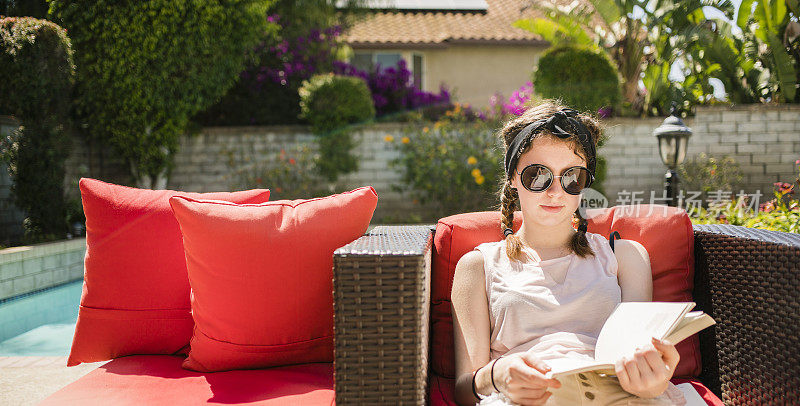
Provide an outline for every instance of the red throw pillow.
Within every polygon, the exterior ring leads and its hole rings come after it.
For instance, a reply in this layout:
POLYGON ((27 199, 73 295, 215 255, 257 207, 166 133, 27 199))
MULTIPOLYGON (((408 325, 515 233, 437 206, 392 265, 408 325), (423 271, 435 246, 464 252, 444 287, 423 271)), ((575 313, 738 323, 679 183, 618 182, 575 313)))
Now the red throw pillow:
MULTIPOLYGON (((653 205, 640 205, 638 211, 632 206, 619 206, 588 211, 588 232, 600 234, 607 238, 612 230, 619 232, 622 238, 640 242, 647 250, 650 256, 654 288, 653 301, 692 301, 693 277, 694 268, 692 223, 685 211, 677 208, 653 205)), ((455 369, 453 346, 453 330, 450 297, 454 270, 459 258, 481 243, 501 240, 500 215, 498 211, 459 214, 439 220, 434 240, 434 253, 432 273, 431 342, 431 365, 434 372, 445 377, 454 377, 455 369)), ((698 340, 696 335, 676 345, 682 359, 676 369, 675 376, 695 377, 699 375, 701 366, 698 340)), ((521 223, 521 215, 519 211, 515 217, 515 231, 521 223)))
POLYGON ((372 187, 363 187, 350 192, 311 200, 277 201, 259 204, 241 205, 218 201, 199 200, 178 196, 170 200, 183 235, 190 284, 192 288, 192 313, 195 323, 189 355, 182 365, 186 369, 203 372, 258 368, 312 362, 331 362, 333 358, 333 298, 332 271, 334 250, 358 238, 366 231, 377 203, 377 195, 372 187))
POLYGON ((73 366, 85 362, 97 362, 132 354, 169 354, 186 353, 193 326, 190 310, 190 292, 180 230, 169 205, 169 198, 179 193, 190 197, 227 200, 239 203, 258 203, 268 201, 269 190, 260 189, 228 193, 186 193, 169 190, 146 190, 117 185, 83 177, 79 182, 86 222, 86 248, 84 282, 76 328, 67 366, 73 366))

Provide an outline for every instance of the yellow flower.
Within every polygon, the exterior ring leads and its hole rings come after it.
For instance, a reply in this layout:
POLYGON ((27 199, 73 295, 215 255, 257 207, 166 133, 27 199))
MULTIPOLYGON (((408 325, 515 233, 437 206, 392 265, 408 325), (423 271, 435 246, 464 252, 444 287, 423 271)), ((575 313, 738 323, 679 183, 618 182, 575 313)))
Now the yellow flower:
POLYGON ((483 184, 485 180, 484 175, 483 177, 482 175, 475 178, 475 182, 479 185, 483 184))
POLYGON ((470 165, 475 165, 477 162, 477 158, 473 157, 475 156, 471 156, 467 159, 467 163, 470 165))
POLYGON ((427 133, 429 132, 429 128, 427 126, 423 128, 423 133, 427 133))
POLYGON ((392 142, 394 141, 394 137, 391 135, 387 135, 384 137, 384 141, 387 142, 392 142))
POLYGON ((410 142, 410 138, 408 137, 403 137, 401 140, 402 143, 405 144, 409 143, 410 142))
POLYGON ((440 128, 442 124, 441 123, 441 122, 436 121, 438 122, 434 123, 434 130, 436 130, 440 128))
POLYGON ((481 177, 482 177, 482 175, 480 169, 476 168, 475 168, 471 171, 471 175, 476 178, 481 177))

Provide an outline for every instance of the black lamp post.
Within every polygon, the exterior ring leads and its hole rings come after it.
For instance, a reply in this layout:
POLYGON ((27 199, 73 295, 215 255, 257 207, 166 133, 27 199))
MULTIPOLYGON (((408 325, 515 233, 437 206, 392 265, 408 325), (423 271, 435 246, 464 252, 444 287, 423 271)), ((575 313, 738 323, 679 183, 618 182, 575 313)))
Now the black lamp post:
POLYGON ((659 127, 654 130, 653 135, 658 138, 659 153, 663 163, 668 167, 665 177, 664 187, 670 206, 677 206, 676 197, 676 192, 678 181, 677 174, 675 170, 685 159, 688 140, 693 131, 677 116, 676 109, 676 104, 674 101, 669 115, 659 127))

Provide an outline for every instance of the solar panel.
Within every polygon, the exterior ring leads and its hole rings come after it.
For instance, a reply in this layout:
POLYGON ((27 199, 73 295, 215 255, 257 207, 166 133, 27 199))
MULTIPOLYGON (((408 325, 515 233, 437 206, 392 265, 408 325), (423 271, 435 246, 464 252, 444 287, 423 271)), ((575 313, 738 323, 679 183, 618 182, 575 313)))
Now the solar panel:
MULTIPOLYGON (((374 9, 418 10, 443 10, 466 11, 485 11, 489 8, 486 0, 368 0, 364 2, 367 9, 374 9)), ((343 0, 336 1, 337 7, 342 7, 347 2, 343 0)))

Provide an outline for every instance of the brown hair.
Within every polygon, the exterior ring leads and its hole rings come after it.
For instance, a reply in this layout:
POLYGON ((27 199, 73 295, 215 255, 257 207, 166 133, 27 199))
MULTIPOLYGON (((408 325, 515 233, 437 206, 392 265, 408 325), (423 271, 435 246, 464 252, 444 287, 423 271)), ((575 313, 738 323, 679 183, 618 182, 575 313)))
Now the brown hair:
MULTIPOLYGON (((546 99, 527 110, 520 116, 507 122, 500 131, 506 150, 519 132, 529 124, 539 120, 548 118, 558 111, 565 107, 560 100, 554 100, 546 99)), ((500 197, 500 208, 502 215, 501 230, 513 229, 514 210, 518 202, 517 190, 512 187, 510 179, 506 179, 503 183, 499 193, 500 197)), ((576 135, 565 139, 558 138, 545 129, 534 134, 531 138, 546 137, 567 143, 575 154, 586 160, 590 159, 583 149, 576 135)), ((588 243, 585 233, 580 231, 575 234, 570 242, 570 249, 581 258, 594 255, 588 243)), ((596 147, 602 132, 598 119, 586 113, 580 113, 576 118, 586 126, 596 147)), ((505 237, 507 254, 509 258, 521 260, 522 241, 516 234, 511 234, 505 237)), ((578 218, 579 226, 587 223, 586 219, 582 218, 578 210, 574 213, 578 218)), ((522 152, 530 150, 530 143, 522 152)))

